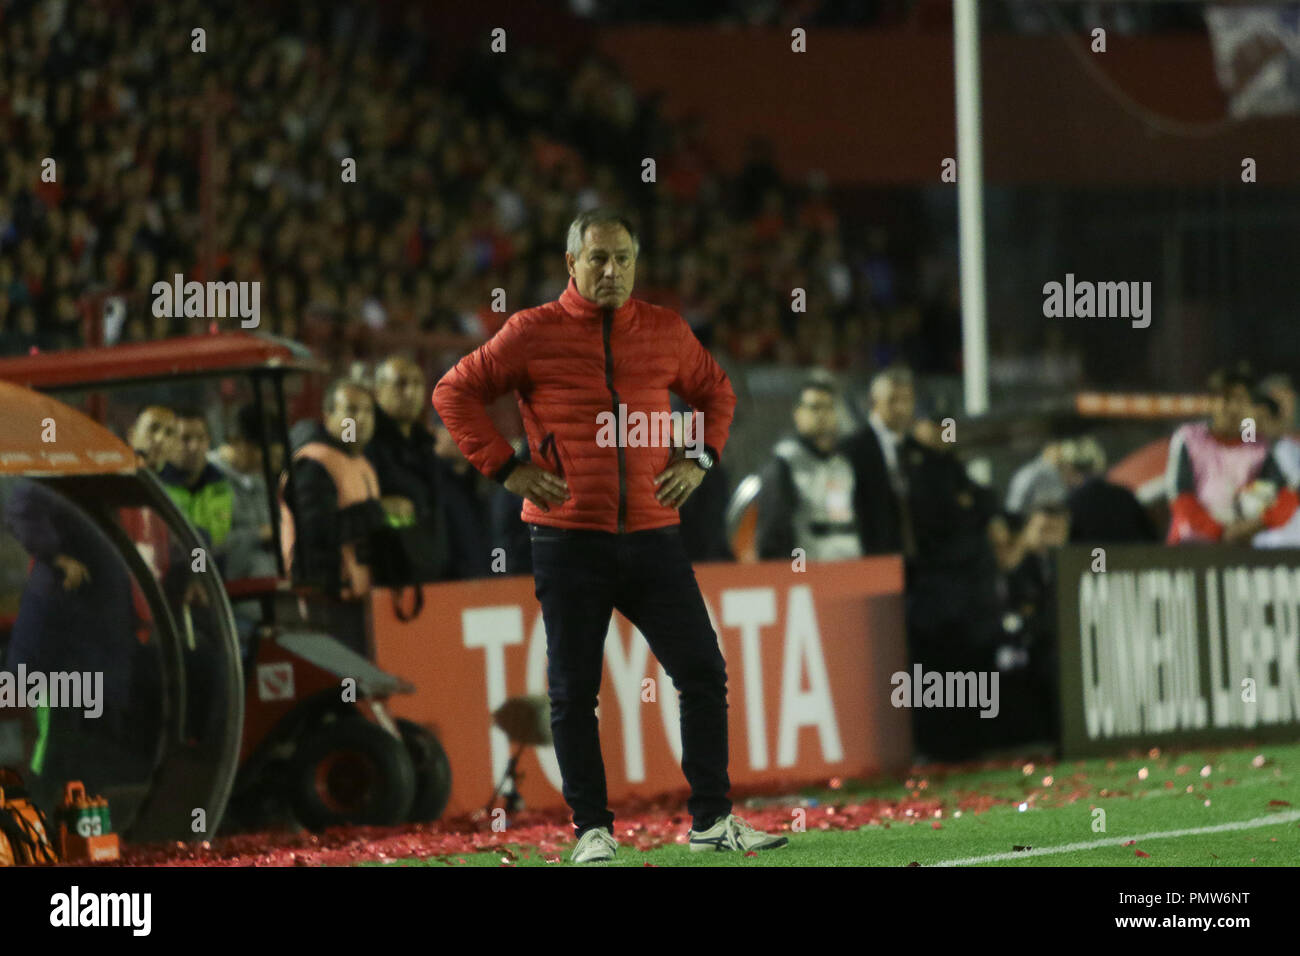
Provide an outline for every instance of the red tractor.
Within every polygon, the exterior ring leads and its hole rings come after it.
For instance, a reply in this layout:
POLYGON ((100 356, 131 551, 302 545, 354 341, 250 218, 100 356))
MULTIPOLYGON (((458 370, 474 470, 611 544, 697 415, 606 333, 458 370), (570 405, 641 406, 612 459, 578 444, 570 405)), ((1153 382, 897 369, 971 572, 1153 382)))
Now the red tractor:
MULTIPOLYGON (((145 601, 134 616, 142 632, 165 625, 176 635, 175 649, 158 648, 160 659, 175 654, 192 657, 186 681, 162 668, 157 695, 162 702, 197 695, 210 709, 222 670, 233 668, 243 692, 202 717, 206 725, 238 728, 238 745, 213 788, 221 796, 206 806, 209 820, 227 818, 234 827, 265 826, 290 817, 312 830, 336 824, 388 824, 437 820, 447 804, 451 786, 451 768, 434 729, 390 716, 385 702, 390 695, 414 691, 409 683, 376 667, 371 660, 310 621, 329 620, 326 597, 289 581, 280 547, 282 532, 278 492, 293 506, 293 484, 279 463, 290 444, 285 378, 322 370, 305 349, 295 343, 240 331, 0 360, 0 379, 50 394, 124 435, 139 409, 150 405, 206 407, 250 403, 272 427, 262 433, 262 480, 270 491, 267 517, 278 574, 226 582, 213 567, 203 577, 220 595, 200 608, 198 591, 178 580, 195 530, 163 526, 186 525, 150 470, 132 460, 131 470, 166 521, 130 517, 117 522, 120 538, 134 545, 124 559, 176 593, 152 610, 145 601), (219 631, 238 617, 244 624, 223 653, 219 631)), ((163 834, 150 827, 148 838, 193 839, 193 828, 174 825, 163 834)), ((78 490, 87 501, 99 493, 93 476, 78 490)), ((380 590, 364 600, 396 600, 394 593, 380 590)), ((4 553, 0 543, 0 583, 4 578, 4 553)))

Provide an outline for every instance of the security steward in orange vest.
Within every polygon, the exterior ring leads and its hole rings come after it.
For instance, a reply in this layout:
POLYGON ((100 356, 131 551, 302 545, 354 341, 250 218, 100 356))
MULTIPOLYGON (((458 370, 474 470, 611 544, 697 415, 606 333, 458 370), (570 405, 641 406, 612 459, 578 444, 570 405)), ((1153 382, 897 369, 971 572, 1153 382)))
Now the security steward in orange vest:
POLYGON ((327 389, 323 404, 324 427, 293 454, 294 512, 283 537, 285 559, 296 583, 316 586, 338 603, 322 610, 325 616, 320 623, 360 653, 366 653, 364 599, 371 586, 369 540, 374 531, 386 525, 386 513, 380 497, 377 474, 362 452, 374 433, 374 399, 368 388, 348 380, 338 380, 327 389))

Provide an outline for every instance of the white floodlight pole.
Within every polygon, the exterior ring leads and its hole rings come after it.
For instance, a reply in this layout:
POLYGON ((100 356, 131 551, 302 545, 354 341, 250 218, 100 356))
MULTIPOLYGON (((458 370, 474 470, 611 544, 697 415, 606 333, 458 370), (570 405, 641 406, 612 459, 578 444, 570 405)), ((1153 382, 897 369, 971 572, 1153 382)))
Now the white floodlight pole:
MULTIPOLYGON (((984 233, 980 74, 979 0, 953 0, 959 221, 959 262, 962 327, 963 379, 965 414, 969 417, 987 413, 989 402, 984 233)), ((988 460, 970 462, 972 477, 987 483, 990 479, 988 460)))

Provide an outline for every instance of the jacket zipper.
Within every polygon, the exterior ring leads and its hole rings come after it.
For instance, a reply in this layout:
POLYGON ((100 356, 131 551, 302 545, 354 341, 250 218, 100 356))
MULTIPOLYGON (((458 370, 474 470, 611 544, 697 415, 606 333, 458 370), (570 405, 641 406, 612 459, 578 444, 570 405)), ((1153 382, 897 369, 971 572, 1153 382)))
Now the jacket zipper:
MULTIPOLYGON (((605 310, 603 321, 603 340, 605 359, 605 372, 606 384, 611 394, 612 410, 616 423, 619 419, 619 396, 614 386, 613 373, 613 362, 611 342, 613 315, 612 310, 605 310)), ((619 506, 617 528, 619 534, 625 533, 626 517, 626 492, 625 449, 620 441, 617 445, 619 495, 619 506)))

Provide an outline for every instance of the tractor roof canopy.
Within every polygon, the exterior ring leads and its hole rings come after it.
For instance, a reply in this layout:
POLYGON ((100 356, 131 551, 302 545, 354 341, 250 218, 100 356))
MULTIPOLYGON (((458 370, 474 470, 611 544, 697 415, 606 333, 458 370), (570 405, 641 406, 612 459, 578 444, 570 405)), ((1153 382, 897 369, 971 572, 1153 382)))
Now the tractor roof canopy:
POLYGON ((0 380, 0 407, 5 411, 0 417, 0 475, 38 477, 135 473, 137 466, 135 452, 111 432, 83 413, 47 395, 0 380))
POLYGON ((305 347, 295 342, 247 332, 222 332, 210 334, 101 347, 60 351, 0 359, 0 379, 38 389, 49 389, 240 373, 261 370, 318 372, 323 368, 305 347))

